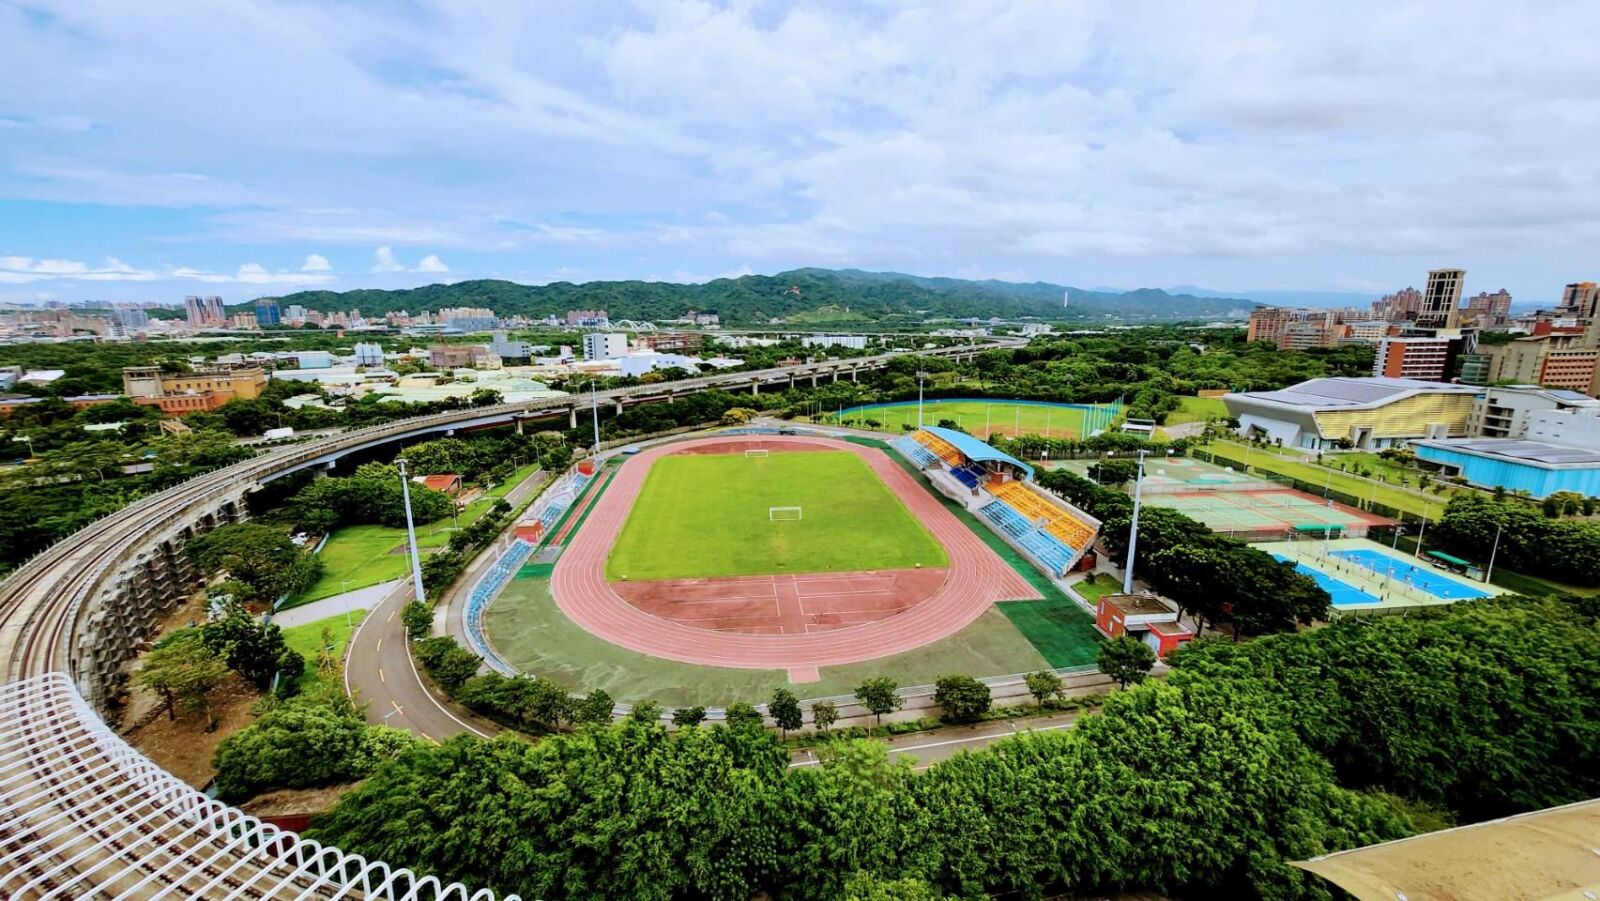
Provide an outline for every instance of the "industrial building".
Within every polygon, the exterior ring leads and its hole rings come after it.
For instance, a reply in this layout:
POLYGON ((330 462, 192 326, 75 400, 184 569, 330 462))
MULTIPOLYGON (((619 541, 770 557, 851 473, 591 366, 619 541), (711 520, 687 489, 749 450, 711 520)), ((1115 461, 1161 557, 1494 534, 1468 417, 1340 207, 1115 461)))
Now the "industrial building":
POLYGON ((1487 388, 1474 402, 1469 422, 1469 434, 1476 437, 1495 438, 1529 438, 1530 421, 1540 414, 1552 412, 1563 413, 1600 410, 1600 400, 1575 391, 1545 388, 1537 385, 1511 385, 1487 388))
POLYGON ((247 400, 259 397, 267 381, 265 373, 260 367, 220 368, 168 373, 155 366, 123 368, 123 393, 139 404, 156 406, 169 415, 211 411, 235 399, 247 400))
POLYGON ((1310 380, 1276 391, 1228 393, 1222 399, 1231 417, 1240 420, 1240 433, 1310 450, 1349 448, 1371 450, 1402 445, 1411 439, 1467 436, 1474 399, 1483 390, 1478 387, 1402 378, 1329 377, 1310 380))

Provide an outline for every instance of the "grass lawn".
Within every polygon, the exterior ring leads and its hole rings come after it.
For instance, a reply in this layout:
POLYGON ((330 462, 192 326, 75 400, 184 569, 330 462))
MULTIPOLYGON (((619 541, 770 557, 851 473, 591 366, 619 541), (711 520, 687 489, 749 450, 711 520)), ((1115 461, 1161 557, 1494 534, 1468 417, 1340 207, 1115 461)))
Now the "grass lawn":
POLYGON ((1096 604, 1100 598, 1108 594, 1118 593, 1122 586, 1107 574, 1098 574, 1094 582, 1080 581, 1071 586, 1078 594, 1091 604, 1096 604))
MULTIPOLYGON (((1298 479, 1316 486, 1327 485, 1334 491, 1353 496, 1364 501, 1373 500, 1380 504, 1436 520, 1441 516, 1448 499, 1449 490, 1443 495, 1421 494, 1390 484, 1381 483, 1310 462, 1288 457, 1260 448, 1248 448, 1249 465, 1253 470, 1298 479)), ((1228 442, 1215 442, 1200 449, 1215 455, 1217 464, 1242 467, 1247 455, 1245 446, 1228 442)))
POLYGON ((316 667, 317 654, 323 645, 322 632, 325 627, 331 632, 333 654, 341 659, 350 636, 366 614, 366 610, 353 610, 349 615, 339 614, 322 620, 284 629, 282 633, 287 646, 306 659, 306 669, 300 680, 300 686, 303 691, 313 686, 319 679, 316 667))
POLYGON ((860 458, 846 452, 797 452, 750 459, 740 454, 670 455, 654 461, 607 563, 607 577, 633 580, 946 566, 947 558, 937 542, 860 458), (801 506, 801 520, 771 521, 769 507, 801 506))
POLYGON ((1169 426, 1192 422, 1202 422, 1214 419, 1225 419, 1228 415, 1227 409, 1220 398, 1180 397, 1178 409, 1169 413, 1163 424, 1169 426))
MULTIPOLYGON (((1094 428, 1105 428, 1113 418, 1113 405, 1075 405, 975 400, 926 400, 923 405, 922 420, 925 425, 936 425, 943 419, 955 421, 973 436, 1032 434, 1060 438, 1084 437, 1085 412, 1092 407, 1097 421, 1094 428)), ((903 425, 915 426, 918 421, 918 403, 912 402, 865 406, 843 410, 842 418, 860 423, 868 419, 880 422, 879 430, 895 433, 903 432, 903 425)), ((842 416, 835 414, 825 417, 825 421, 838 423, 842 416)))
POLYGON ((791 686, 785 671, 724 668, 674 662, 624 649, 586 632, 565 616, 554 604, 546 578, 519 578, 512 580, 485 613, 485 629, 494 647, 510 663, 522 671, 549 678, 576 692, 604 689, 619 701, 653 700, 668 706, 690 705, 723 706, 737 700, 764 702, 775 688, 788 687, 803 699, 849 694, 867 678, 888 675, 907 686, 932 683, 941 676, 958 673, 980 676, 1035 671, 1049 665, 1005 615, 993 609, 955 635, 906 653, 865 662, 821 669, 822 681, 791 686))
MULTIPOLYGON (((405 552, 406 536, 404 528, 375 525, 343 526, 332 533, 319 555, 323 563, 323 573, 307 591, 285 603, 282 610, 341 593, 404 577, 409 570, 408 556, 405 552)), ((492 505, 537 469, 537 465, 524 465, 509 479, 486 492, 467 506, 456 519, 449 517, 417 527, 418 549, 444 548, 456 526, 466 527, 482 516, 492 505)))

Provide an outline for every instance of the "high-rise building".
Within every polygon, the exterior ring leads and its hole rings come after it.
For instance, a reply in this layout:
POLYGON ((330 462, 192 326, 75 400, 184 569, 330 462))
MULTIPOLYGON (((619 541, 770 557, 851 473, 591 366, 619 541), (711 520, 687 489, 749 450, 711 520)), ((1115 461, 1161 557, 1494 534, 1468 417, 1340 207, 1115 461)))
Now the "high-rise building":
POLYGON ((1563 292, 1562 300, 1558 315, 1595 320, 1600 311, 1600 285, 1594 282, 1580 282, 1566 285, 1563 292))
POLYGON ((117 303, 114 308, 114 318, 121 328, 128 331, 132 331, 147 328, 149 323, 147 311, 140 305, 133 303, 117 303))
POLYGON ((621 356, 627 352, 627 338, 625 334, 615 333, 592 332, 583 335, 583 351, 585 360, 596 360, 613 359, 621 356))
POLYGON ((1371 311, 1373 318, 1394 322, 1413 320, 1422 307, 1422 293, 1414 288, 1408 287, 1392 294, 1387 295, 1372 304, 1371 311))
POLYGON ((307 312, 304 306, 299 304, 290 304, 283 311, 282 318, 284 322, 298 325, 304 323, 307 319, 307 312))
POLYGON ((488 308, 462 308, 446 308, 439 311, 438 318, 446 327, 464 332, 477 332, 492 331, 499 327, 499 318, 488 308))
POLYGON ((260 327, 273 327, 281 324, 280 310, 276 299, 270 298, 262 298, 255 301, 255 315, 257 323, 260 327))
POLYGON ((1447 378, 1451 357, 1451 339, 1439 337, 1385 337, 1378 342, 1373 374, 1380 377, 1403 378, 1430 381, 1443 381, 1447 378))
POLYGON ((189 296, 184 299, 188 324, 191 328, 216 327, 225 324, 227 318, 222 299, 217 296, 200 297, 196 296, 189 296))
POLYGON ((1251 311, 1247 329, 1247 342, 1269 341, 1275 344, 1281 339, 1289 323, 1294 321, 1293 310, 1281 307, 1257 307, 1251 311))
POLYGON ((356 343, 354 349, 355 365, 365 367, 382 367, 384 363, 384 352, 382 346, 376 343, 356 343))
POLYGON ((1482 292, 1468 299, 1463 311, 1463 319, 1480 328, 1503 328, 1509 324, 1512 296, 1503 288, 1494 293, 1482 292))
POLYGON ((1464 284, 1465 269, 1438 269, 1431 271, 1422 297, 1421 306, 1414 321, 1419 328, 1452 329, 1459 326, 1460 305, 1464 284))

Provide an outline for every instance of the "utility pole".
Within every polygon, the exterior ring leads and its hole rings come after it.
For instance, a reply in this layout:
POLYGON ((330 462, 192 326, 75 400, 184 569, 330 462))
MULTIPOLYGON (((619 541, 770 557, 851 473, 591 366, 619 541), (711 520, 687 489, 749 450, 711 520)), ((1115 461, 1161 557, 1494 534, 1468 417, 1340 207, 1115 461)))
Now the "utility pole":
POLYGON ((1123 594, 1131 594, 1133 589, 1133 574, 1142 492, 1142 480, 1144 473, 1144 459, 1147 451, 1141 449, 1138 453, 1134 502, 1123 585, 1123 594))
POLYGON ((1501 523, 1497 523, 1496 535, 1486 573, 1483 581, 1488 584, 1492 578, 1492 574, 1502 533, 1503 526, 1501 523))
POLYGON ((409 480, 406 468, 407 462, 403 457, 396 461, 402 486, 403 500, 415 600, 423 603, 426 598, 420 567, 419 556, 412 511, 409 495, 409 480))

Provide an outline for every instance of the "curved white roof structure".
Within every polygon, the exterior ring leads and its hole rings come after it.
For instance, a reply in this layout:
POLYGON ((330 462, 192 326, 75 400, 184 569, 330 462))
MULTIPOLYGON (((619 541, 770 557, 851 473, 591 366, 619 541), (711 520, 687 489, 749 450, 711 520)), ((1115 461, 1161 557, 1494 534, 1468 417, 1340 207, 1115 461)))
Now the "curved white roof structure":
POLYGON ((209 798, 153 764, 108 729, 81 698, 65 675, 53 672, 0 686, 0 895, 12 899, 81 898, 128 899, 322 899, 355 898, 403 901, 495 901, 489 889, 473 892, 458 883, 448 884, 307 840, 209 798))

